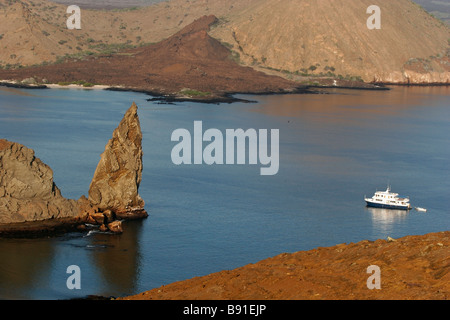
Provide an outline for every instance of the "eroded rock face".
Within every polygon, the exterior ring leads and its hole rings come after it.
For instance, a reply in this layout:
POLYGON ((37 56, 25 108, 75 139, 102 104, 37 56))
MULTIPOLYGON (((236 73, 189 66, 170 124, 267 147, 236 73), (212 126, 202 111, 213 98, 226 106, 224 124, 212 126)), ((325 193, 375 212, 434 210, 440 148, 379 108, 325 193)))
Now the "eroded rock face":
POLYGON ((142 178, 143 163, 142 136, 139 119, 137 113, 137 107, 134 102, 124 116, 118 127, 114 130, 112 138, 108 142, 102 155, 93 177, 89 191, 89 200, 92 205, 98 207, 99 211, 111 210, 118 218, 137 218, 148 216, 144 208, 145 203, 138 193, 139 186, 142 178))
POLYGON ((17 223, 31 221, 39 221, 51 219, 74 217, 78 216, 80 212, 77 201, 64 198, 53 180, 53 172, 50 167, 43 163, 39 158, 35 157, 34 151, 20 144, 1 139, 0 142, 0 223, 17 223))
POLYGON ((53 170, 36 157, 34 151, 20 144, 0 139, 0 236, 34 233, 51 232, 58 230, 71 230, 88 225, 95 225, 100 226, 100 230, 118 233, 123 232, 121 222, 116 219, 131 219, 147 217, 143 199, 138 195, 138 190, 142 177, 142 137, 136 104, 133 103, 116 129, 106 146, 92 180, 89 192, 89 199, 82 195, 78 201, 64 198, 53 180, 53 170))

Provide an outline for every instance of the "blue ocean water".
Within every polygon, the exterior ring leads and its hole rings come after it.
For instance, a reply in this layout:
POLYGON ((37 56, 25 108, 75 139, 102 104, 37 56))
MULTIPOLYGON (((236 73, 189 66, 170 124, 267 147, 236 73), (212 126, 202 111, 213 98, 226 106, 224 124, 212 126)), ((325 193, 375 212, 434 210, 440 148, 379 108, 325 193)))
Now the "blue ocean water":
POLYGON ((119 296, 134 294, 176 281, 238 267, 286 252, 293 252, 344 243, 381 239, 449 230, 450 154, 450 87, 395 87, 388 91, 332 90, 330 94, 304 95, 241 96, 258 102, 213 105, 194 103, 159 104, 147 101, 144 94, 95 90, 69 89, 31 90, 0 88, 0 137, 23 144, 35 150, 37 156, 53 169, 55 182, 65 197, 75 199, 88 193, 89 185, 105 145, 132 102, 136 101, 143 133, 144 169, 140 195, 145 201, 150 218, 140 221, 124 222, 124 234, 118 236, 92 232, 67 234, 57 237, 38 239, 0 239, 0 299, 67 299, 92 295, 119 296), (171 141, 171 133, 180 127, 193 132, 194 121, 202 121, 204 129, 280 129, 280 166, 277 176, 260 176, 260 165, 173 165, 170 152, 176 143, 171 141), (427 212, 366 209, 363 197, 385 188, 389 183, 393 191, 410 197, 412 205, 428 208, 427 212), (76 264, 81 269, 81 290, 71 290, 66 287, 67 267, 76 264))

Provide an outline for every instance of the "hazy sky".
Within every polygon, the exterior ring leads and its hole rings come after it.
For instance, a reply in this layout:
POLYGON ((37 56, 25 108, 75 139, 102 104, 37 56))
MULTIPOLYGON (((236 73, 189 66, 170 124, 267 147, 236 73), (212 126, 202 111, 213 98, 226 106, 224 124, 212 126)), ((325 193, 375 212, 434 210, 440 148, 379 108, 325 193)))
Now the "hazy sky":
MULTIPOLYGON (((51 0, 49 1, 70 5, 78 5, 82 6, 86 8, 105 8, 109 9, 116 8, 122 8, 129 7, 144 6, 159 2, 166 1, 164 0, 94 0, 51 0)), ((450 0, 412 0, 419 4, 435 16, 444 20, 450 21, 450 0)))
MULTIPOLYGON (((72 4, 94 4, 92 3, 101 4, 99 3, 106 4, 111 6, 126 7, 141 6, 164 1, 166 0, 94 0, 96 1, 88 0, 50 0, 57 3, 72 4)), ((412 0, 421 5, 429 11, 442 11, 450 14, 450 0, 412 0)))

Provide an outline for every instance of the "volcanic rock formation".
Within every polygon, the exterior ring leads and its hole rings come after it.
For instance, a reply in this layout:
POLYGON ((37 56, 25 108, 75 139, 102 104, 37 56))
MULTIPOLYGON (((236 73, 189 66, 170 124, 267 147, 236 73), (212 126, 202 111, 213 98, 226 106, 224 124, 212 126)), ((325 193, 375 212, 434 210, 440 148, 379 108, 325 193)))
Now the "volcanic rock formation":
POLYGON ((139 185, 142 179, 142 174, 143 164, 142 159, 143 155, 142 148, 142 134, 139 119, 137 113, 137 107, 134 102, 126 113, 119 125, 114 131, 112 137, 107 144, 99 162, 89 189, 89 201, 101 211, 107 210, 111 210, 116 216, 126 218, 144 217, 148 215, 144 209, 145 203, 138 193, 139 185))
POLYGON ((53 172, 50 167, 43 163, 39 158, 35 157, 34 151, 20 144, 4 140, 0 140, 0 223, 18 223, 28 221, 42 221, 40 220, 74 217, 79 214, 79 208, 76 201, 66 199, 62 196, 60 191, 53 181, 53 172))
POLYGON ((36 233, 46 233, 58 230, 71 230, 82 227, 86 223, 100 226, 100 230, 121 233, 122 229, 121 222, 116 219, 131 219, 147 217, 147 213, 144 209, 144 202, 137 192, 142 178, 142 138, 136 104, 133 103, 114 132, 113 137, 106 146, 91 183, 89 193, 89 200, 83 195, 78 201, 64 198, 53 180, 53 170, 36 157, 34 151, 20 144, 0 139, 0 236, 36 233))

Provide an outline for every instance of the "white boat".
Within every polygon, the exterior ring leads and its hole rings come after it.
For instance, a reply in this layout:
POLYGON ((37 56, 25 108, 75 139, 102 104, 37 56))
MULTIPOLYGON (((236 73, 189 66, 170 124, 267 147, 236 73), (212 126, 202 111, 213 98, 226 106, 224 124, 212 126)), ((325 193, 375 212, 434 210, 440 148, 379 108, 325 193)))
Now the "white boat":
POLYGON ((416 207, 415 209, 418 211, 423 212, 427 212, 427 209, 426 208, 416 207))
POLYGON ((410 210, 411 208, 408 197, 399 197, 399 194, 391 192, 389 185, 385 191, 376 191, 372 198, 364 198, 365 201, 368 207, 383 208, 387 209, 406 210, 410 210))

